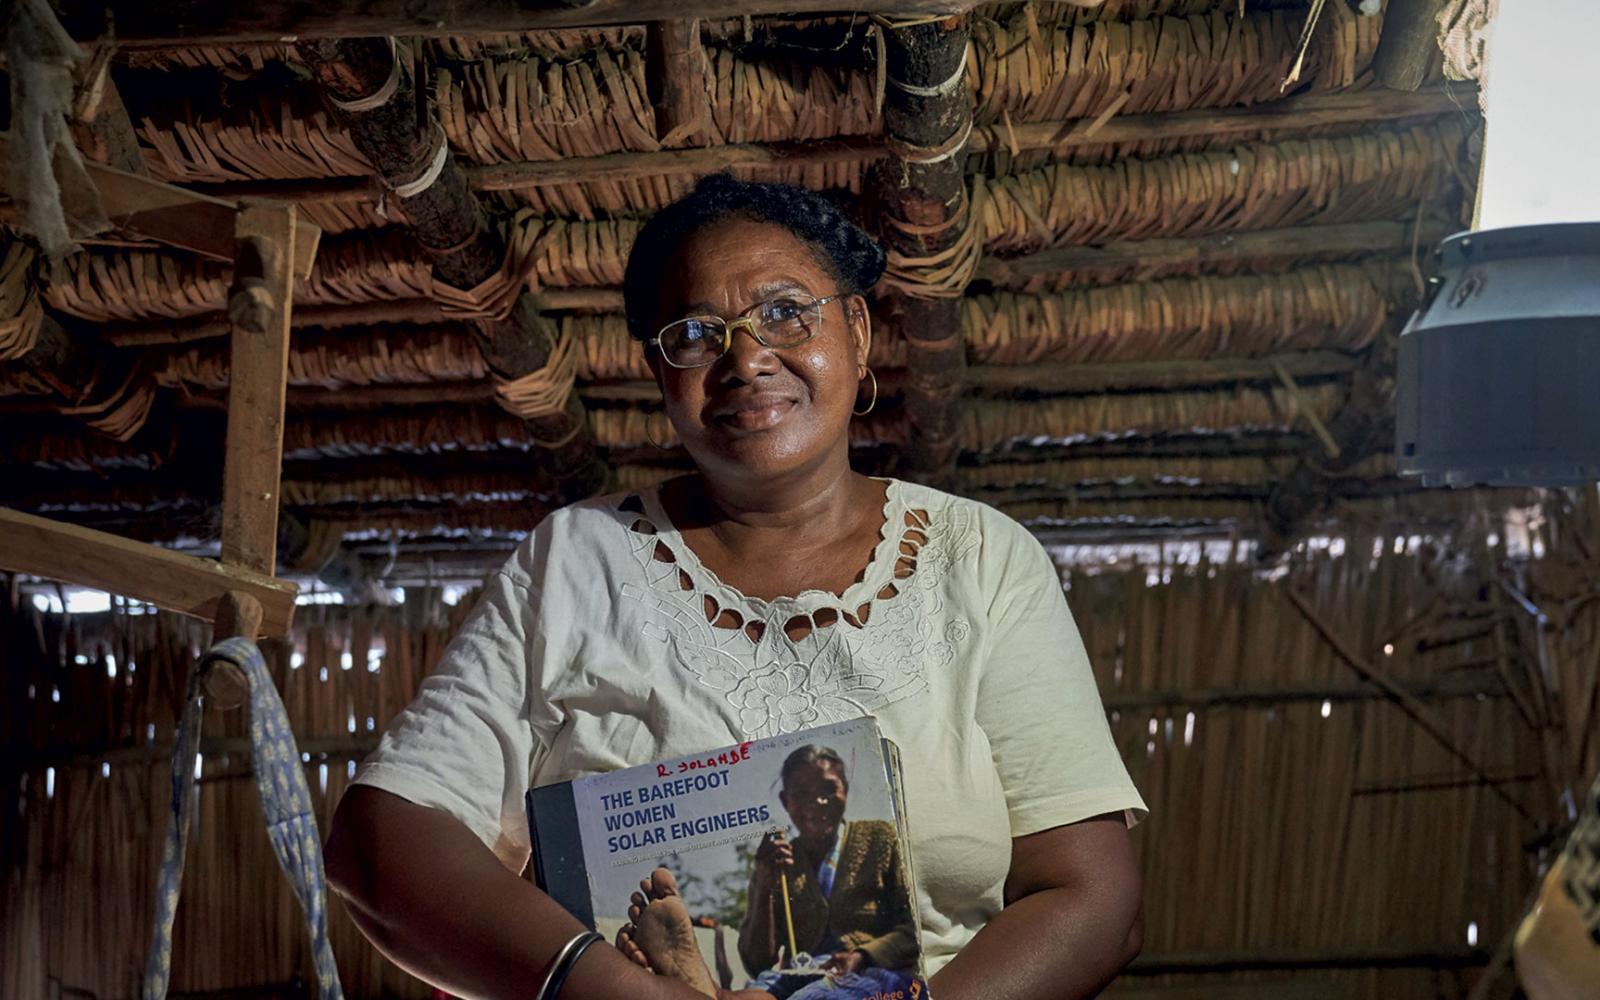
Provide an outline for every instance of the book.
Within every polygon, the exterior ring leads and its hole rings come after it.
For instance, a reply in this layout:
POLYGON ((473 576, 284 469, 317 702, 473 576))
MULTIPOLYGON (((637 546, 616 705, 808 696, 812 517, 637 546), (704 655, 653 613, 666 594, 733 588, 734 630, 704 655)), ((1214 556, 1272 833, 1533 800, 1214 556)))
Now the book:
POLYGON ((764 990, 779 1000, 920 1000, 926 995, 898 751, 870 717, 705 751, 533 789, 527 795, 534 881, 585 925, 616 941, 620 932, 657 970, 699 959, 722 988, 764 990), (686 954, 690 935, 698 955, 686 954))

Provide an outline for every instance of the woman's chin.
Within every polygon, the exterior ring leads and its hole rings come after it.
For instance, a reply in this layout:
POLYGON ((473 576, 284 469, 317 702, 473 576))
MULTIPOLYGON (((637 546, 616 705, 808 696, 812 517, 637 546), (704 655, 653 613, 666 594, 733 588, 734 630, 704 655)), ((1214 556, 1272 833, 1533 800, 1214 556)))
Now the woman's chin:
POLYGON ((803 468, 814 462, 827 446, 824 436, 812 433, 791 409, 788 413, 775 415, 769 424, 754 427, 718 421, 704 428, 699 447, 689 449, 699 465, 712 464, 736 467, 741 473, 763 476, 777 476, 803 468), (712 462, 701 461, 701 455, 712 462))

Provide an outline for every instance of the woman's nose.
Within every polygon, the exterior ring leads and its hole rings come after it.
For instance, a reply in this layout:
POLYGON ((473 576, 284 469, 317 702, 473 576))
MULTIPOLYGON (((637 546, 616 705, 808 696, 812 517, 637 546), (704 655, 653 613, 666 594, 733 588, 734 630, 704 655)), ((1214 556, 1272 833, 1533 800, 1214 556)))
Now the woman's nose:
POLYGON ((729 343, 722 363, 726 370, 744 381, 749 381, 759 374, 769 374, 777 370, 781 363, 774 350, 761 344, 756 338, 752 326, 747 323, 740 323, 729 327, 729 343))

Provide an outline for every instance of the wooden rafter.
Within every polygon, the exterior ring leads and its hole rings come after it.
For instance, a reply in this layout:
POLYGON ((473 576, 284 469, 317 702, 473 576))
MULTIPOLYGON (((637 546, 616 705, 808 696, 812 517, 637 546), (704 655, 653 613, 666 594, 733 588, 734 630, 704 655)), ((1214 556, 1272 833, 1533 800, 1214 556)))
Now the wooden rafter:
MULTIPOLYGON (((330 38, 396 35, 413 36, 452 36, 683 19, 775 14, 812 15, 838 12, 838 0, 747 0, 732 12, 727 5, 698 0, 420 0, 334 0, 313 4, 276 0, 262 0, 249 4, 220 4, 199 0, 116 0, 104 5, 77 4, 62 21, 75 36, 88 41, 98 37, 108 21, 115 25, 115 36, 121 44, 154 46, 275 42, 288 38, 330 38)), ((853 8, 868 13, 910 16, 964 13, 977 5, 977 0, 870 0, 853 8)), ((1074 0, 1080 6, 1097 6, 1100 0, 1074 0)))
MULTIPOLYGON (((134 172, 99 163, 86 162, 86 173, 94 185, 105 215, 120 232, 222 261, 235 259, 234 217, 239 200, 196 192, 146 176, 141 172, 134 172)), ((319 244, 320 228, 303 220, 299 224, 299 239, 292 264, 293 276, 301 280, 309 277, 319 244)), ((0 177, 10 170, 10 139, 0 134, 0 177)))
POLYGON ((289 267, 297 237, 297 213, 292 205, 262 203, 241 205, 234 228, 238 244, 229 309, 233 323, 223 495, 222 562, 271 576, 275 568, 287 366, 294 281, 289 267))
POLYGON ((286 636, 293 615, 296 586, 271 576, 209 560, 183 555, 110 534, 0 508, 0 569, 64 580, 120 594, 163 608, 210 620, 215 617, 220 602, 229 591, 242 591, 257 600, 264 612, 261 627, 268 636, 286 636))
MULTIPOLYGON (((430 107, 418 120, 416 83, 391 38, 371 37, 300 42, 299 50, 357 145, 402 203, 413 234, 428 253, 439 276, 461 290, 472 290, 502 276, 508 245, 479 199, 471 193, 430 107)), ((488 366, 501 378, 511 382, 547 368, 558 350, 552 323, 544 317, 536 297, 522 289, 505 315, 475 320, 479 345, 488 366)), ((548 460, 575 498, 594 492, 606 475, 595 454, 582 403, 575 393, 568 393, 563 410, 531 416, 527 422, 534 439, 547 443, 548 460)))
POLYGON ((651 22, 646 31, 647 78, 656 121, 656 134, 666 148, 690 146, 696 138, 703 140, 711 120, 710 96, 707 89, 707 58, 702 48, 698 19, 651 22))
POLYGON ((1444 0, 1390 0, 1384 12, 1383 29, 1373 62, 1373 70, 1378 80, 1386 86, 1404 91, 1416 91, 1441 59, 1438 39, 1440 34, 1439 15, 1446 5, 1444 0))
POLYGON ((879 300, 894 318, 908 346, 908 379, 903 396, 912 427, 905 462, 911 476, 940 485, 949 484, 958 452, 959 410, 966 360, 959 301, 972 272, 963 270, 963 257, 982 249, 964 245, 977 238, 976 208, 968 203, 964 152, 972 131, 972 99, 965 69, 971 30, 966 17, 930 21, 926 19, 884 29, 881 72, 885 78, 884 126, 889 156, 879 164, 873 184, 881 238, 889 255, 889 272, 880 288, 879 300))

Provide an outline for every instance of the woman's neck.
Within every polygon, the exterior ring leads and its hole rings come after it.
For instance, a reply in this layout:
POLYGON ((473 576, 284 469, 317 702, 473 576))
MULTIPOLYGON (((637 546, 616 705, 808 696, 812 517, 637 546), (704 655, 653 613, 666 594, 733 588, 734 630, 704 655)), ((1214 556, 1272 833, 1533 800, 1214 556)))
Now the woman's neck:
POLYGON ((767 544, 774 533, 779 531, 790 545, 838 539, 857 529, 864 511, 876 512, 878 504, 865 502, 876 487, 870 480, 853 472, 845 461, 782 476, 753 481, 727 481, 704 474, 687 481, 689 526, 706 528, 730 552, 767 544))
POLYGON ((837 840, 841 823, 835 826, 826 833, 821 835, 816 839, 809 839, 803 835, 796 839, 796 844, 811 863, 810 867, 814 870, 818 869, 831 852, 837 840))

